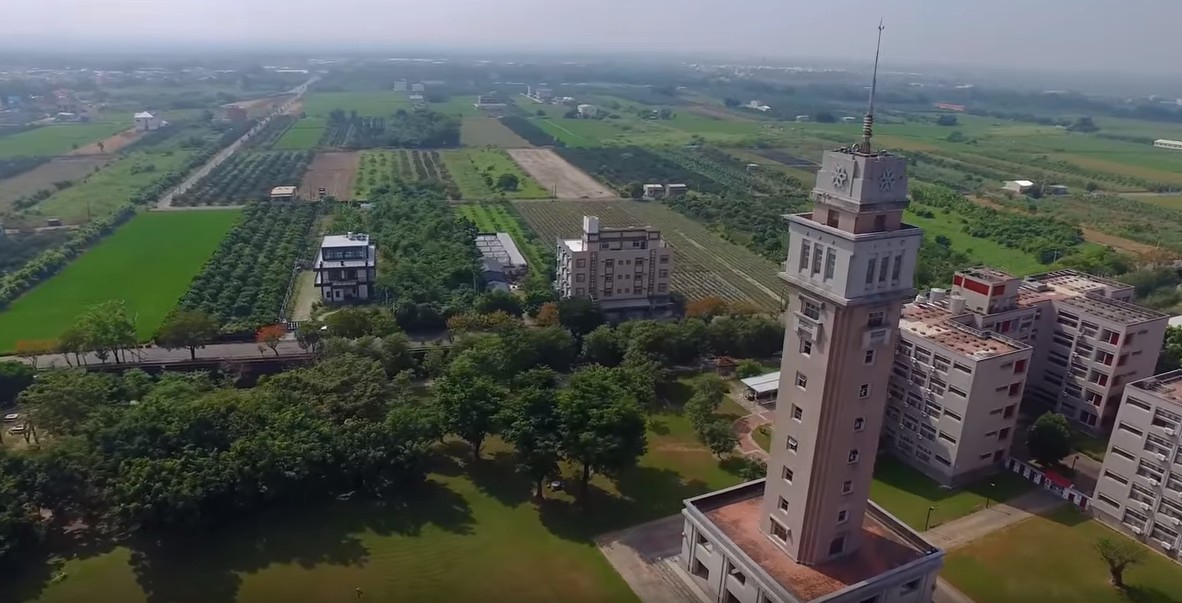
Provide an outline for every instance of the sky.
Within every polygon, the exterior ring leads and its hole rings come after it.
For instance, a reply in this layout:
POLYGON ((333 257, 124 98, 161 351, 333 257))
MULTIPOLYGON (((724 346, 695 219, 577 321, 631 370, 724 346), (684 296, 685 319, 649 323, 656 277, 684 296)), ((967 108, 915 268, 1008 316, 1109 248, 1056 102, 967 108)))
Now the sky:
POLYGON ((8 44, 71 50, 89 45, 123 48, 140 45, 281 46, 296 49, 299 45, 441 49, 472 51, 518 50, 585 53, 594 51, 684 53, 705 57, 732 56, 853 60, 864 61, 871 54, 878 17, 885 18, 883 66, 912 64, 965 65, 1058 71, 1155 73, 1182 78, 1182 68, 1176 60, 1175 28, 1182 19, 1182 1, 1176 0, 674 0, 228 0, 4 0, 0 2, 0 30, 8 44))

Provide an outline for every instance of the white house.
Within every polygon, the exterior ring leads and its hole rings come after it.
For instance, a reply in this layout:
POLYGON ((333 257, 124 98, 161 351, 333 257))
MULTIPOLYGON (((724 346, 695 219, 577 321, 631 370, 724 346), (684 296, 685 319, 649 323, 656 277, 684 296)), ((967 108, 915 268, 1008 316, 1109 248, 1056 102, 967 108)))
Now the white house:
POLYGON ((1182 141, 1171 140, 1167 139, 1158 139, 1154 141, 1154 147, 1173 150, 1182 150, 1182 141))
POLYGON ((376 277, 376 247, 367 234, 349 232, 344 235, 331 235, 323 237, 321 247, 314 265, 315 277, 315 286, 321 291, 322 299, 328 302, 338 302, 352 300, 369 300, 374 294, 373 287, 376 277))
POLYGON ((1020 194, 1025 194, 1034 188, 1034 182, 1027 180, 1012 180, 1005 183, 1003 187, 1004 190, 1011 191, 1020 194))
POLYGON ((661 184, 643 184, 643 196, 642 198, 651 200, 654 199, 659 199, 664 197, 666 193, 666 187, 661 184))
POLYGON ((590 118, 596 117, 598 113, 598 109, 595 105, 587 104, 577 104, 577 110, 579 117, 590 118))
POLYGON ((142 111, 134 114, 133 119, 134 126, 136 131, 141 132, 155 130, 161 127, 167 123, 151 113, 146 111, 142 111))

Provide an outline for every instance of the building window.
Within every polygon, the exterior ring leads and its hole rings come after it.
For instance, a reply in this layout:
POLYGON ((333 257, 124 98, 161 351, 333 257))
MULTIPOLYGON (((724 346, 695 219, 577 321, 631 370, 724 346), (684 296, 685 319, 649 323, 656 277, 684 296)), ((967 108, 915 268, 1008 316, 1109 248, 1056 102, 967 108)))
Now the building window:
POLYGON ((798 443, 796 439, 790 436, 787 439, 787 448, 789 451, 796 452, 798 449, 798 443))
POLYGON ((956 444, 957 440, 945 432, 941 430, 938 435, 938 438, 946 441, 953 444, 956 444))
POLYGON ((840 215, 838 211, 831 209, 827 211, 827 220, 826 222, 827 226, 833 227, 835 228, 839 226, 839 219, 840 215))
POLYGON ((1140 437, 1144 435, 1143 431, 1140 430, 1122 421, 1118 425, 1118 429, 1134 435, 1140 437))
POLYGON ((795 379, 795 385, 802 389, 807 389, 807 377, 803 373, 797 372, 795 379))
POLYGON ((581 296, 585 295, 585 289, 583 288, 576 288, 575 291, 575 295, 577 296, 581 296))
POLYGON ((951 418, 956 421, 964 421, 961 415, 952 411, 945 409, 944 416, 951 418))
POLYGON ((855 432, 860 432, 864 430, 865 424, 865 419, 862 417, 857 417, 854 421, 854 426, 853 428, 855 432))
POLYGON ((867 398, 870 393, 870 384, 860 384, 858 392, 858 397, 861 399, 867 398))
POLYGON ((853 484, 852 480, 847 480, 842 483, 841 490, 842 494, 850 494, 853 490, 853 484))
POLYGON ((577 259, 576 262, 576 267, 580 268, 584 268, 586 264, 586 260, 584 259, 577 259))
POLYGON ((1137 459, 1134 455, 1122 449, 1117 447, 1113 447, 1110 452, 1115 455, 1124 458, 1129 461, 1136 461, 1137 459))
POLYGON ((849 451, 847 458, 847 462, 850 464, 857 463, 860 457, 860 453, 858 449, 853 449, 849 451))
POLYGON ((888 273, 888 268, 889 268, 886 257, 883 257, 879 267, 879 275, 878 279, 879 283, 885 283, 888 273))
POLYGON ((1126 399, 1126 403, 1130 406, 1132 406, 1148 412, 1152 411, 1152 407, 1147 403, 1131 396, 1126 399))
POLYGON ((695 558, 692 570, 693 575, 707 581, 709 580, 709 570, 700 560, 695 558))
POLYGON ((868 313, 867 326, 869 328, 875 328, 882 327, 884 324, 885 313, 881 311, 877 311, 868 313))
POLYGON ((803 410, 799 406, 793 405, 791 415, 794 420, 801 421, 803 414, 803 410))
POLYGON ((668 270, 666 269, 660 269, 658 273, 658 277, 661 278, 667 278, 668 276, 668 270))
POLYGON ((914 579, 904 584, 900 589, 901 594, 905 595, 917 592, 920 589, 921 579, 914 579))
POLYGON ((892 269, 891 281, 898 281, 901 276, 901 271, 903 259, 903 254, 900 253, 894 257, 892 269))
POLYGON ((810 261, 811 244, 808 240, 804 240, 801 244, 799 268, 802 272, 808 268, 810 261))
POLYGON ((774 519, 771 522, 772 535, 779 540, 786 543, 788 539, 789 530, 774 519))
POLYGON ((657 288, 658 292, 662 293, 667 292, 667 288, 668 288, 666 283, 658 283, 657 288))
POLYGON ((824 279, 827 280, 834 278, 836 259, 836 254, 834 249, 828 248, 826 252, 824 279))
POLYGON ((820 320, 821 314, 821 308, 819 304, 802 298, 802 314, 806 317, 815 320, 820 320))
POLYGON ((790 484, 792 483, 794 475, 793 471, 789 468, 785 466, 782 469, 781 475, 783 480, 790 484))
POLYGON ((966 365, 959 363, 954 363, 953 367, 957 370, 966 374, 972 374, 972 369, 966 365))
POLYGON ((840 554, 844 551, 845 543, 845 535, 840 535, 832 540, 829 549, 829 556, 835 556, 840 554))
POLYGON ((876 258, 870 258, 868 264, 865 283, 868 285, 873 284, 875 272, 876 272, 876 258))
POLYGON ((823 255, 823 246, 819 244, 814 244, 813 262, 811 270, 811 274, 815 276, 815 275, 820 273, 822 268, 823 255))
POLYGON ((809 356, 812 351, 812 341, 805 339, 801 339, 800 346, 800 352, 802 355, 809 356))
POLYGON ((864 355, 864 364, 869 365, 873 364, 875 359, 875 354, 876 356, 875 350, 871 349, 866 351, 864 355))
POLYGON ((783 512, 788 512, 789 508, 789 504, 787 500, 782 497, 778 497, 778 509, 783 512))
POLYGON ((1108 470, 1105 470, 1103 475, 1107 478, 1111 479, 1123 485, 1128 485, 1129 481, 1126 477, 1120 475, 1108 470))
POLYGON ((849 513, 847 509, 843 509, 838 511, 837 518, 837 524, 843 524, 848 522, 849 517, 849 513))
POLYGON ((586 274, 580 273, 576 275, 576 282, 585 282, 586 278, 586 274))

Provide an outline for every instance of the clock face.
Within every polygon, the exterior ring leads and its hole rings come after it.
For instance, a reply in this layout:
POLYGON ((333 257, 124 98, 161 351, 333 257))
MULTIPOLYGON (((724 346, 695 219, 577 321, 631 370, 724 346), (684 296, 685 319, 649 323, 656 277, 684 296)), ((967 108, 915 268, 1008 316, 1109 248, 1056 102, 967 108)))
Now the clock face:
POLYGON ((891 192, 897 179, 893 170, 887 169, 881 175, 879 181, 879 187, 882 192, 891 192))
POLYGON ((834 187, 840 190, 844 190, 848 184, 849 178, 848 174, 844 167, 838 167, 834 173, 832 179, 834 187))

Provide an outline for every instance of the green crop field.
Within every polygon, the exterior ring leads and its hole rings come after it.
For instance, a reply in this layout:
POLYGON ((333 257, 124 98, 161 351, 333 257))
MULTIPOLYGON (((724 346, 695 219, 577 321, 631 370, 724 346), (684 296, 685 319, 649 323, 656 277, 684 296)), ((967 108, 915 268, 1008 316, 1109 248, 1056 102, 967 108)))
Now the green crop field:
POLYGON ((552 247, 543 248, 537 236, 519 217, 511 205, 504 203, 485 203, 468 203, 458 206, 457 210, 460 215, 472 221, 480 231, 486 233, 505 232, 511 235, 521 252, 525 255, 531 270, 540 274, 545 274, 551 262, 552 247))
POLYGON ((363 116, 390 116, 399 108, 410 109, 412 105, 406 93, 387 91, 359 91, 357 92, 313 92, 306 95, 303 106, 304 112, 311 117, 327 117, 332 110, 340 109, 346 112, 354 111, 363 116))
POLYGON ((781 268, 744 247, 723 240, 701 224, 660 204, 634 201, 520 201, 512 204, 542 241, 552 241, 559 237, 575 238, 580 235, 583 215, 598 215, 603 226, 611 227, 647 225, 660 230, 673 250, 674 267, 672 274, 671 288, 691 299, 713 296, 734 301, 748 301, 769 312, 779 311, 787 297, 786 287, 777 275, 781 268))
POLYGON ((272 146, 272 150, 304 150, 313 149, 317 147, 327 128, 327 124, 324 118, 305 117, 295 122, 272 146))
POLYGON ((0 316, 0 350, 12 350, 17 342, 23 340, 50 340, 59 336, 80 314, 93 305, 110 300, 126 300, 130 314, 136 317, 137 334, 144 340, 151 336, 188 287, 191 281, 238 218, 240 213, 234 209, 196 212, 155 212, 138 215, 112 235, 70 264, 60 273, 13 302, 0 316))
POLYGON ((461 123, 461 145, 468 147, 482 147, 489 146, 507 148, 529 148, 533 146, 501 123, 498 119, 489 117, 465 117, 461 123))
POLYGON ((0 158, 18 156, 54 156, 68 154, 72 149, 101 140, 131 127, 129 119, 122 121, 68 124, 55 124, 41 127, 0 138, 0 158))
POLYGON ((1147 194, 1143 195, 1125 195, 1129 198, 1141 202, 1175 210, 1182 210, 1182 195, 1166 195, 1147 194))
POLYGON ((1024 276, 1047 271, 1050 267, 1040 263, 1031 255, 1019 249, 1009 248, 991 240, 974 237, 962 231, 960 220, 956 215, 936 209, 932 210, 935 218, 922 217, 909 210, 905 215, 905 220, 909 223, 922 228, 926 239, 933 240, 938 236, 946 236, 951 242, 951 249, 963 253, 974 261, 994 267, 1018 276, 1024 276))
POLYGON ((463 117, 479 117, 484 114, 475 106, 477 96, 454 96, 441 103, 429 103, 428 108, 433 111, 449 115, 463 117))
POLYGON ((515 199, 543 199, 549 197, 548 192, 522 170, 504 151, 497 149, 465 149, 443 151, 441 154, 447 169, 458 187, 464 199, 477 200, 497 198, 503 193, 506 198, 515 199), (506 173, 517 175, 519 184, 516 191, 501 191, 495 188, 498 177, 506 173))

